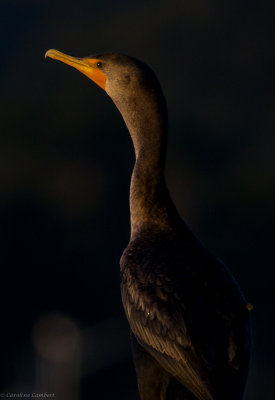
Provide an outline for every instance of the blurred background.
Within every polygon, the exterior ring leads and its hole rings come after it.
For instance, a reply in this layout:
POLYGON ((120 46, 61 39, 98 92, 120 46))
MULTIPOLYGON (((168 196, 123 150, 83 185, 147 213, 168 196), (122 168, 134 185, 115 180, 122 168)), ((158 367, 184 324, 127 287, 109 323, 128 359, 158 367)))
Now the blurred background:
POLYGON ((271 2, 202 0, 168 0, 128 2, 123 0, 65 1, 1 1, 1 91, 0 178, 1 291, 0 393, 55 393, 56 400, 84 400, 92 398, 138 400, 135 375, 130 351, 128 327, 123 314, 119 284, 119 258, 129 239, 129 217, 128 194, 134 155, 130 138, 122 119, 112 102, 105 93, 83 75, 63 64, 44 59, 44 52, 52 47, 75 56, 84 56, 98 52, 115 51, 132 55, 149 64, 160 79, 168 104, 170 127, 166 177, 173 198, 182 216, 203 242, 225 261, 239 282, 249 302, 255 306, 252 315, 254 349, 245 400, 273 399, 275 394, 274 337, 274 250, 272 241, 273 201, 271 132, 275 122, 274 79, 270 76, 274 69, 271 2))

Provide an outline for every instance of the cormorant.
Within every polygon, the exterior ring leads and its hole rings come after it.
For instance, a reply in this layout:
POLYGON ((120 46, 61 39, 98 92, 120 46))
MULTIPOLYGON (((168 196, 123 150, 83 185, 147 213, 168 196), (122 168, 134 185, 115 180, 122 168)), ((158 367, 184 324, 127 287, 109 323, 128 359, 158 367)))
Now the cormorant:
POLYGON ((250 332, 249 305, 246 301, 237 282, 223 263, 200 243, 180 217, 171 199, 165 183, 164 174, 167 130, 167 118, 166 103, 158 80, 150 68, 134 58, 114 53, 99 54, 82 58, 71 57, 56 50, 49 50, 45 55, 70 65, 82 72, 108 93, 119 110, 127 126, 134 145, 136 160, 131 180, 130 195, 131 235, 130 241, 120 260, 122 301, 131 330, 132 346, 140 396, 142 400, 178 400, 187 399, 210 400, 240 400, 243 396, 250 356, 250 332))

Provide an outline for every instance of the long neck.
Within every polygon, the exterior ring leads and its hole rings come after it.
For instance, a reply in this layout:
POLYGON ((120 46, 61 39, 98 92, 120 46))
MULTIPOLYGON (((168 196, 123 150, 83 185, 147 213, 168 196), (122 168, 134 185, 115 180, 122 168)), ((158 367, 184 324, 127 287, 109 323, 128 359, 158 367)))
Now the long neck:
POLYGON ((132 237, 142 229, 148 226, 152 226, 157 229, 166 230, 170 228, 169 215, 169 211, 173 206, 165 184, 164 173, 167 135, 167 114, 164 99, 152 93, 147 94, 141 93, 140 96, 136 96, 126 102, 116 102, 128 128, 134 145, 136 161, 131 180, 130 195, 131 231, 132 237))

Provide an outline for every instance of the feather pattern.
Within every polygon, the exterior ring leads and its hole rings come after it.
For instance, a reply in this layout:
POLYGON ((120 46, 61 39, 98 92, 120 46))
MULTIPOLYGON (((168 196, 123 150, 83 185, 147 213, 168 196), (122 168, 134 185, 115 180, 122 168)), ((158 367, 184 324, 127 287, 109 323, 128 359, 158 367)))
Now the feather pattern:
POLYGON ((121 259, 121 287, 122 299, 126 315, 132 331, 141 345, 172 375, 200 400, 213 400, 213 382, 215 378, 215 364, 218 356, 222 355, 224 364, 233 371, 240 368, 241 353, 245 351, 245 342, 238 332, 234 332, 234 321, 241 318, 246 319, 247 309, 245 300, 235 280, 223 264, 202 247, 198 250, 197 240, 192 236, 187 235, 184 241, 182 235, 168 239, 170 235, 156 234, 146 238, 147 245, 143 244, 146 232, 142 232, 141 238, 137 238, 129 244, 121 259), (159 250, 166 246, 165 253, 159 250), (182 252, 177 251, 179 245, 182 252), (180 258, 174 256, 181 253, 180 258))

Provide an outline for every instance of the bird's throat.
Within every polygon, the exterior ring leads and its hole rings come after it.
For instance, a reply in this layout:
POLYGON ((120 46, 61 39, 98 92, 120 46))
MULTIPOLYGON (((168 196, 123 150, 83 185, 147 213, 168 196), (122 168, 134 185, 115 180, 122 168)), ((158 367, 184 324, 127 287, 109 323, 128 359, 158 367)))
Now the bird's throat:
POLYGON ((124 120, 131 136, 134 147, 136 159, 135 166, 132 174, 130 192, 131 235, 132 236, 146 228, 161 230, 171 229, 171 224, 170 217, 173 212, 173 205, 166 187, 164 175, 167 135, 167 112, 165 100, 160 87, 154 91, 143 86, 137 86, 134 91, 126 96, 122 95, 112 97, 124 120))
POLYGON ((167 128, 166 120, 157 108, 143 107, 141 111, 136 107, 131 111, 122 114, 131 136, 135 151, 136 161, 132 175, 130 191, 131 236, 145 228, 152 227, 156 229, 167 229, 168 225, 168 211, 170 199, 165 183, 164 174, 166 146, 167 128))

